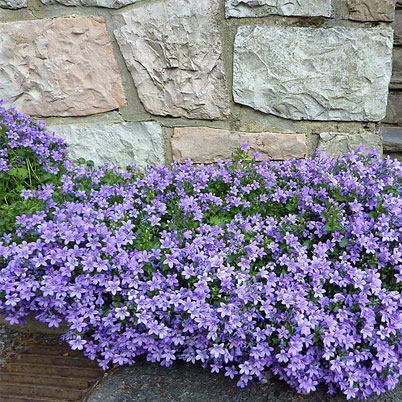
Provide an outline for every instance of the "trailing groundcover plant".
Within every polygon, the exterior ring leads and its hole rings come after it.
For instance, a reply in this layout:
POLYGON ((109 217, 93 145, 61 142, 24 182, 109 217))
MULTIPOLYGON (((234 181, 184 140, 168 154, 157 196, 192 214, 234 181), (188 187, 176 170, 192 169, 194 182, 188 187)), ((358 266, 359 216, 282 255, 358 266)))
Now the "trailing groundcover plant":
POLYGON ((55 137, 43 130, 44 123, 33 123, 29 117, 19 112, 15 108, 5 109, 4 101, 0 99, 0 233, 14 230, 15 216, 31 210, 35 210, 38 206, 35 201, 22 199, 20 195, 21 191, 29 189, 35 189, 40 185, 49 184, 58 180, 60 175, 64 170, 62 162, 66 159, 66 147, 63 140, 55 137))
MULTIPOLYGON (((363 398, 394 388, 402 372, 401 330, 402 326, 402 165, 387 158, 384 162, 372 151, 366 156, 359 150, 337 160, 318 154, 312 159, 279 162, 246 160, 248 148, 244 143, 232 160, 211 165, 174 164, 169 168, 161 166, 151 167, 144 173, 132 169, 74 167, 68 160, 62 159, 63 170, 58 180, 21 193, 22 198, 33 202, 37 209, 19 216, 14 230, 3 232, 0 242, 0 309, 11 323, 21 323, 29 313, 52 327, 66 321, 69 330, 64 336, 73 349, 82 350, 104 368, 112 364, 133 364, 137 356, 145 355, 148 360, 168 366, 178 359, 203 365, 237 380, 241 388, 253 380, 262 380, 267 368, 301 392, 313 392, 320 383, 326 384, 330 394, 340 390, 349 398, 363 398)), ((20 141, 21 151, 31 149, 32 144, 21 141, 27 133, 12 130, 15 113, 2 111, 3 147, 13 141, 20 141)), ((59 142, 36 125, 45 148, 59 142)), ((46 167, 49 158, 38 162, 46 167)))

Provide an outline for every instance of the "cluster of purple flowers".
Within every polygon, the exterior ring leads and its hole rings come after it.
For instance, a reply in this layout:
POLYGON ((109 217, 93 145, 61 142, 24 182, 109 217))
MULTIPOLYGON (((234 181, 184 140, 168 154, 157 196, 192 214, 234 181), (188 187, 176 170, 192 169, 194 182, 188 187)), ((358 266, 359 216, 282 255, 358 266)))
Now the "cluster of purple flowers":
POLYGON ((45 123, 41 122, 35 123, 31 121, 30 117, 18 111, 12 107, 7 109, 4 105, 6 103, 0 99, 0 172, 6 173, 12 170, 21 167, 25 167, 26 159, 30 162, 37 161, 44 171, 54 173, 58 173, 60 167, 65 159, 66 149, 64 141, 60 138, 51 135, 44 130, 45 123))
POLYGON ((26 115, 13 108, 6 109, 2 100, 0 98, 0 232, 7 231, 12 231, 15 225, 15 217, 40 207, 33 201, 24 201, 21 197, 21 191, 27 192, 47 183, 58 182, 58 176, 62 174, 66 161, 66 146, 63 140, 51 135, 44 130, 45 124, 41 122, 35 123, 26 115))
POLYGON ((70 331, 64 336, 73 349, 82 350, 105 369, 111 364, 132 364, 138 355, 145 355, 148 360, 168 366, 178 359, 202 364, 237 380, 242 387, 252 380, 262 380, 267 368, 301 392, 313 392, 320 383, 326 384, 330 393, 341 391, 349 398, 362 398, 394 388, 402 372, 402 229, 402 164, 388 159, 383 161, 373 152, 365 156, 357 150, 336 161, 321 154, 312 159, 272 162, 245 161, 246 145, 233 160, 212 165, 173 164, 171 168, 160 166, 150 168, 143 174, 135 170, 75 168, 67 164, 59 185, 45 186, 24 196, 40 200, 47 208, 18 218, 15 239, 5 233, 0 239, 0 309, 11 323, 21 323, 28 314, 34 313, 37 319, 55 327, 65 321, 70 331))

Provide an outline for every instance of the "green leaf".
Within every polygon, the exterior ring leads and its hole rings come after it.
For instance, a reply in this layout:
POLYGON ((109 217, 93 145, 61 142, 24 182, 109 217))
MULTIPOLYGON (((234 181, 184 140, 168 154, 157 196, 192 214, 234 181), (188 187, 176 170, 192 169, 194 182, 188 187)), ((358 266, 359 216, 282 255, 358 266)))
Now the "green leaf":
POLYGON ((226 221, 227 221, 225 217, 219 216, 214 216, 210 218, 211 225, 223 225, 227 223, 226 221))
POLYGON ((20 167, 20 168, 9 169, 8 173, 10 176, 15 177, 19 179, 24 179, 28 177, 28 172, 26 168, 25 168, 20 167))
POLYGON ((345 236, 339 244, 340 246, 344 248, 345 247, 349 244, 349 241, 345 236))

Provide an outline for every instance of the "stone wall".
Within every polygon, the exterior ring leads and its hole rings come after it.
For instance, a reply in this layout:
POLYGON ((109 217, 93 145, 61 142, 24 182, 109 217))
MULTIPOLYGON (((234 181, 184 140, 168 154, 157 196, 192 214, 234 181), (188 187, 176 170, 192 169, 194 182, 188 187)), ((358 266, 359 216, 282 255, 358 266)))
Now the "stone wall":
MULTIPOLYGON (((80 0, 0 0, 0 97, 28 114, 46 122, 50 130, 67 140, 72 158, 85 157, 98 163, 109 162, 124 165, 136 163, 143 168, 148 164, 182 161, 188 158, 208 163, 220 158, 227 158, 236 147, 246 140, 266 158, 278 160, 312 155, 317 147, 332 155, 349 151, 361 144, 383 151, 379 123, 385 116, 392 68, 394 0, 80 0)), ((401 104, 399 97, 388 109, 387 119, 401 104)), ((397 57, 393 69, 399 69, 397 57)), ((401 114, 395 118, 401 123, 401 114)))
POLYGON ((383 137, 384 154, 402 160, 402 0, 398 0, 396 4, 395 19, 393 24, 394 32, 393 70, 393 73, 390 85, 390 90, 386 117, 383 121, 383 126, 381 130, 383 137))

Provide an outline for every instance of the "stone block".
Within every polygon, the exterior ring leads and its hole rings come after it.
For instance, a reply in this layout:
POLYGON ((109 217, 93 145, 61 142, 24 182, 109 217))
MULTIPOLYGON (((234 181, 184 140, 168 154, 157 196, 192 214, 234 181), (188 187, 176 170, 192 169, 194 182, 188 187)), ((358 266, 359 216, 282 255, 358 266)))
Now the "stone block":
POLYGON ((124 58, 133 78, 141 101, 147 111, 155 115, 183 117, 198 119, 224 119, 230 115, 229 100, 221 55, 222 49, 218 27, 219 0, 167 0, 166 1, 148 4, 116 15, 116 23, 119 27, 114 32, 124 58))
POLYGON ((116 9, 132 4, 136 3, 142 0, 40 0, 43 4, 48 5, 59 4, 67 6, 89 6, 100 7, 116 9))
POLYGON ((374 148, 375 148, 380 155, 382 155, 382 139, 381 135, 370 133, 349 134, 347 133, 321 133, 319 138, 318 149, 319 149, 329 156, 334 157, 342 156, 347 153, 357 149, 361 144, 365 147, 367 152, 374 148))
POLYGON ((83 17, 79 18, 60 18, 0 23, 0 95, 8 102, 27 114, 37 116, 79 116, 95 114, 116 109, 125 104, 125 98, 109 35, 107 34, 105 22, 102 17, 83 17))
POLYGON ((386 117, 383 121, 384 123, 397 124, 402 124, 402 93, 396 92, 395 93, 391 93, 388 98, 387 111, 386 117))
POLYGON ((233 90, 234 101, 260 111, 295 120, 378 121, 384 118, 391 75, 393 32, 391 27, 365 28, 346 28, 342 27, 324 28, 272 26, 240 26, 237 32, 234 45, 234 67, 233 90))
POLYGON ((402 75, 402 47, 394 47, 393 52, 393 72, 394 74, 399 76, 402 75))
POLYGON ((152 122, 132 122, 130 123, 120 123, 109 125, 104 124, 82 125, 72 125, 52 126, 48 127, 48 131, 54 132, 56 136, 66 139, 68 147, 68 153, 70 158, 75 161, 81 158, 93 161, 97 166, 107 163, 125 168, 130 165, 135 164, 141 169, 145 169, 148 165, 163 164, 165 161, 163 145, 163 139, 162 128, 158 123, 152 122))
POLYGON ((395 15, 395 19, 393 24, 394 32, 394 45, 398 45, 398 46, 402 45, 402 9, 396 9, 395 15))
POLYGON ((381 127, 381 133, 383 140, 383 147, 385 152, 402 153, 402 127, 381 127))
POLYGON ((240 132, 204 127, 184 127, 174 129, 174 134, 171 141, 173 158, 177 162, 182 163, 189 159, 196 163, 211 163, 215 162, 219 159, 224 160, 230 159, 234 151, 241 146, 241 143, 247 142, 250 147, 250 155, 256 152, 260 153, 262 159, 281 160, 292 158, 304 158, 307 150, 305 134, 288 134, 261 132, 262 133, 252 133, 240 132))
POLYGON ((27 0, 0 0, 0 8, 11 9, 17 9, 26 8, 27 6, 27 0))
POLYGON ((383 21, 390 22, 394 20, 395 16, 395 0, 348 0, 349 19, 359 21, 383 21))
POLYGON ((249 17, 264 17, 270 15, 295 16, 318 16, 331 17, 331 0, 258 0, 226 0, 225 8, 226 16, 227 18, 232 17, 238 18, 249 17))

